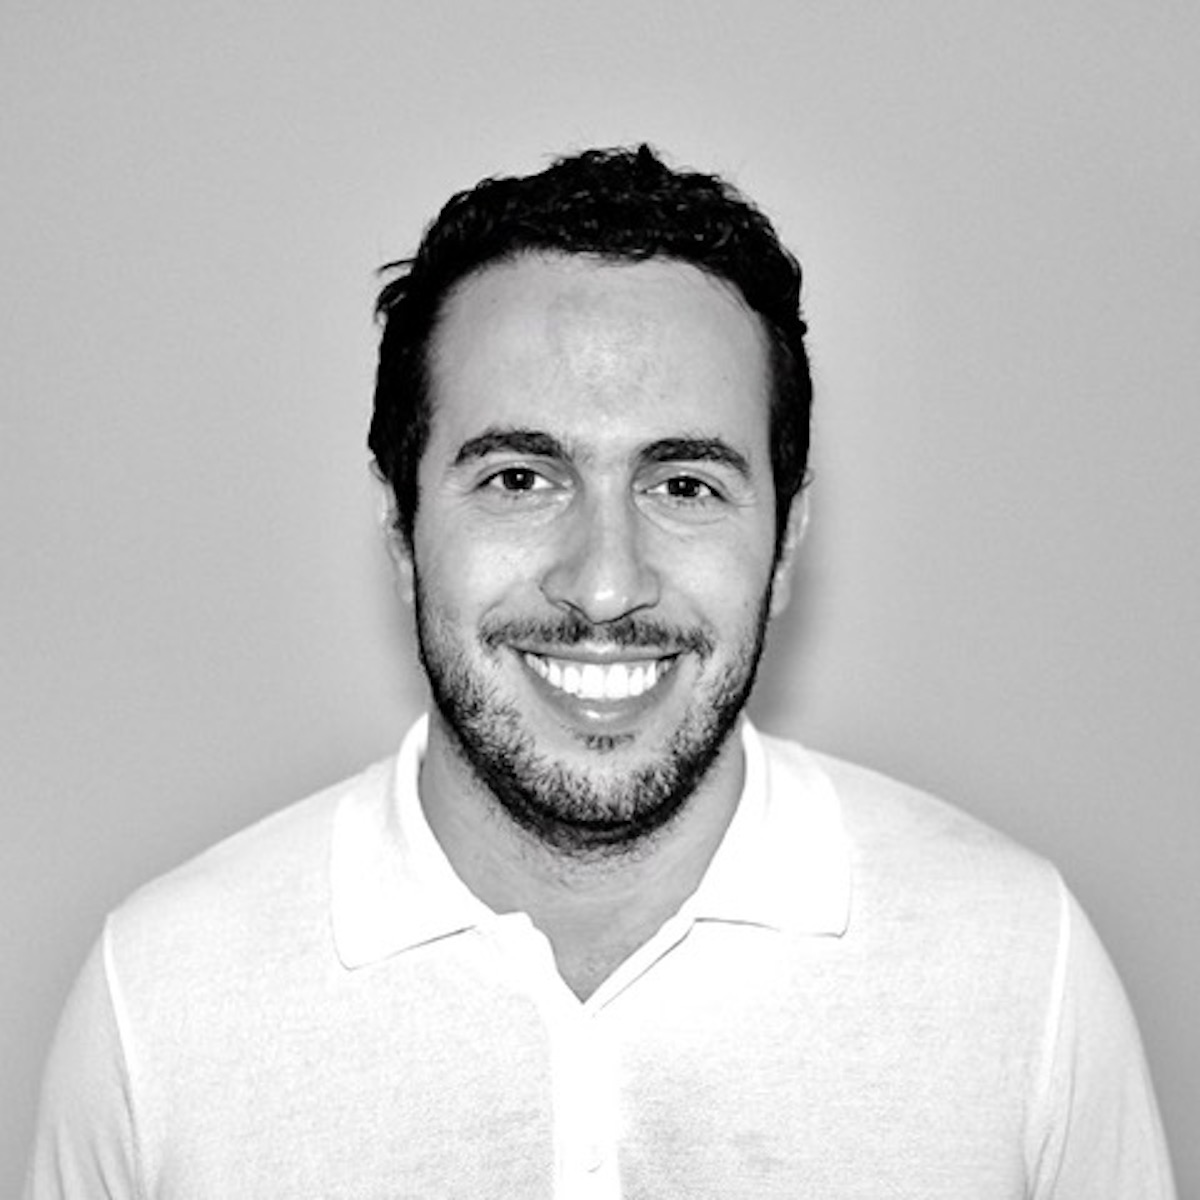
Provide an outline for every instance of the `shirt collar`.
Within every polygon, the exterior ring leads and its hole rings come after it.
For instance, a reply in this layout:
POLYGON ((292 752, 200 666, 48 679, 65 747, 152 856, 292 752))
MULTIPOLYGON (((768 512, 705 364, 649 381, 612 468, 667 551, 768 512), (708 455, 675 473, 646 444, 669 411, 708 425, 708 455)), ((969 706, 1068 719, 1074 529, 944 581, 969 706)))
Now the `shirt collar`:
POLYGON ((418 775, 427 740, 428 720, 423 716, 409 730, 396 757, 344 796, 335 815, 331 853, 331 897, 333 933, 339 956, 347 967, 359 967, 413 947, 495 920, 495 914, 467 888, 451 867, 424 816, 418 796, 418 775))
POLYGON ((797 744, 764 736, 748 721, 743 721, 741 731, 745 762, 743 790, 737 810, 702 882, 682 910, 694 919, 754 924, 792 933, 839 936, 848 929, 851 888, 850 856, 837 794, 829 777, 810 754, 797 744))
MULTIPOLYGON (((850 889, 849 857, 834 786, 814 760, 796 745, 765 738, 746 720, 740 730, 745 756, 743 793, 732 822, 700 886, 679 914, 690 919, 754 924, 797 933, 840 935, 848 926, 850 889)), ((429 724, 424 716, 409 730, 395 759, 366 773, 342 799, 335 814, 331 852, 331 918, 339 959, 353 969, 428 942, 497 921, 497 915, 468 889, 451 867, 427 822, 418 797, 418 776, 429 724)))

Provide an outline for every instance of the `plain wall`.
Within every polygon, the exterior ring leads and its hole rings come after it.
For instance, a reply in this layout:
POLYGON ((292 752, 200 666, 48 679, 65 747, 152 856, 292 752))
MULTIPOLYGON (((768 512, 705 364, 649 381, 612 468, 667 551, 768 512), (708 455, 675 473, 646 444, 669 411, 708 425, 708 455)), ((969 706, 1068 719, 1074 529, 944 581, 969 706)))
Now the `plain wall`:
POLYGON ((932 788, 1055 859, 1093 916, 1138 1009, 1185 1196, 1200 1195, 1198 952, 1200 611, 1200 352, 1200 17, 1194 3, 1149 0, 863 3, 847 0, 357 3, 5 3, 0 6, 0 545, 0 719, 2 931, 0 997, 0 1194, 13 1195, 31 1129, 39 1068, 64 993, 106 909, 134 887, 236 828, 390 750, 424 701, 403 610, 391 592, 364 443, 373 367, 375 266, 406 251, 447 194, 489 173, 537 169, 552 151, 647 138, 684 164, 725 172, 762 203, 803 258, 818 389, 813 526, 793 607, 775 631, 755 713, 761 724, 932 788))

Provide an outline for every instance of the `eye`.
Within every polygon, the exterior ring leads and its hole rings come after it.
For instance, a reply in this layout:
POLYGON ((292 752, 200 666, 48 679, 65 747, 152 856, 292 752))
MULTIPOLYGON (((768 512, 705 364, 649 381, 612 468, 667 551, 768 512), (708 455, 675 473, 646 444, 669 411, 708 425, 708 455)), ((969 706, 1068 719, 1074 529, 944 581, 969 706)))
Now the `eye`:
POLYGON ((694 476, 688 475, 676 475, 661 481, 648 489, 651 495, 662 496, 675 501, 698 502, 720 499, 720 494, 714 486, 694 476))
POLYGON ((481 485, 484 489, 512 494, 526 493, 543 490, 551 486, 550 482, 543 476, 531 468, 525 467, 509 467, 498 471, 486 478, 481 485))

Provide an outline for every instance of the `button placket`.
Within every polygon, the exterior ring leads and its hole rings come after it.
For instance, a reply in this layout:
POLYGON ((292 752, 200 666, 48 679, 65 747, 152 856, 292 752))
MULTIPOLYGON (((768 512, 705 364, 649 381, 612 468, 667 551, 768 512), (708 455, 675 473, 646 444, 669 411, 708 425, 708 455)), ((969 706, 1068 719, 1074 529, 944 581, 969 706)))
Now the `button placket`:
POLYGON ((556 1162, 556 1194, 563 1200, 618 1200, 621 1194, 617 1155, 619 1116, 616 1051, 606 1034, 603 1011, 581 1006, 572 1014, 563 1014, 551 1028, 555 1098, 556 1162))

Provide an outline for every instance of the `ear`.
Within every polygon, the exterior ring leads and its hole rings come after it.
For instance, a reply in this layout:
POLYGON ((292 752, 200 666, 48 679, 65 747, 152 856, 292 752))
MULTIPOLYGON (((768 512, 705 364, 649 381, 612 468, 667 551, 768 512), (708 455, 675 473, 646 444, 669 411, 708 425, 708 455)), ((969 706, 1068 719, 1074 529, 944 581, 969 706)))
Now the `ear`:
POLYGON ((389 489, 385 489, 381 497, 379 512, 380 530, 395 572, 396 590, 405 603, 412 604, 414 597, 414 567, 411 547, 400 529, 394 499, 389 489))
POLYGON ((791 582, 796 556, 807 530, 810 512, 807 490, 802 490, 792 501, 783 541, 773 573, 770 612, 772 619, 781 614, 787 606, 791 595, 791 582))

